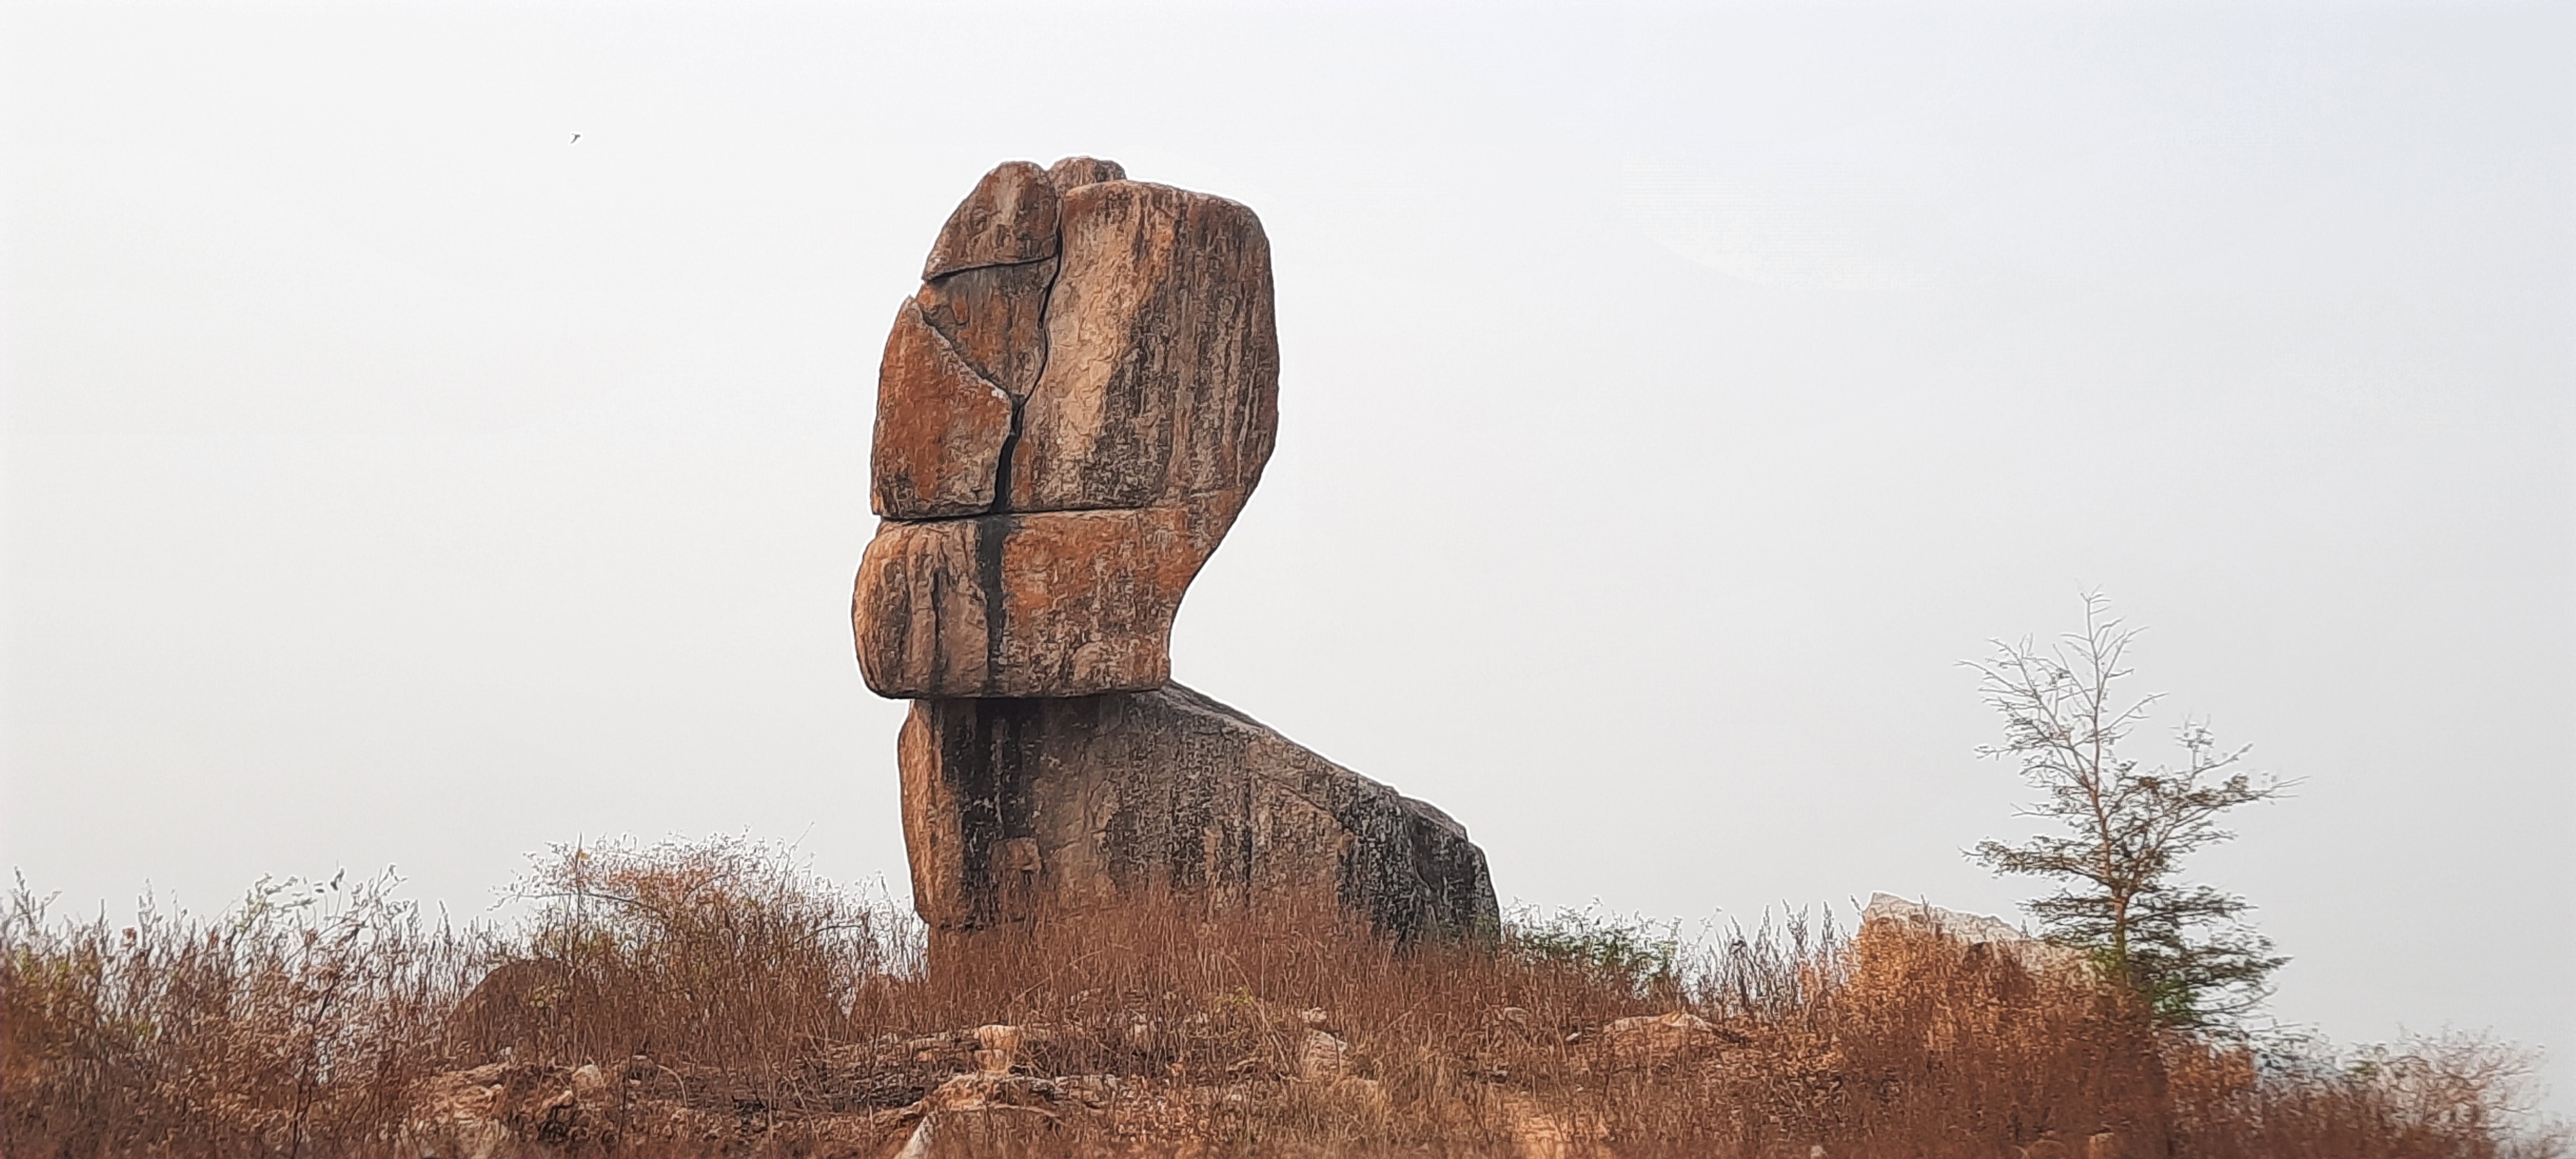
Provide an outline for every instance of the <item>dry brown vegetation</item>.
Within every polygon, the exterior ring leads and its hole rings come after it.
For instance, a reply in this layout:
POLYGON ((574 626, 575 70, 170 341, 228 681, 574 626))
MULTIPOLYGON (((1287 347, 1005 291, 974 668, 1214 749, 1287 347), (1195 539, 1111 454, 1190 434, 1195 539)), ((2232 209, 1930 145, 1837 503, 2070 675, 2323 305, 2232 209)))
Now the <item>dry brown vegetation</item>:
POLYGON ((2129 998, 2080 976, 2040 976, 1976 948, 1878 929, 1851 938, 1798 920, 1680 945, 1632 925, 1576 915, 1520 922, 1496 944, 1397 948, 1324 914, 1207 915, 1158 910, 935 947, 907 916, 805 875, 775 849, 725 842, 558 851, 518 885, 541 915, 511 934, 431 923, 376 882, 268 885, 212 921, 148 914, 132 928, 54 920, 22 886, 6 916, 0 976, 0 1136, 8 1155, 852 1155, 999 1153, 1598 1155, 2229 1156, 2537 1157, 2567 1151, 2516 1107, 2519 1059, 2480 1041, 2443 1040, 2325 1060, 2161 1029, 2129 998))

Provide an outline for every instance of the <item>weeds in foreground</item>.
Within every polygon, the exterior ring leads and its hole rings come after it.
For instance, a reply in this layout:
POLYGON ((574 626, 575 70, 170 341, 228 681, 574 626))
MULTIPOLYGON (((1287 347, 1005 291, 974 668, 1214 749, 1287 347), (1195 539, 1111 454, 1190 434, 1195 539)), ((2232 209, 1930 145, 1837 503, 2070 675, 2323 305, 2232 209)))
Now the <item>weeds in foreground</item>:
POLYGON ((1639 1155, 2042 1155, 2056 1144, 2133 1155, 2531 1159, 2568 1152, 2519 1102, 2528 1060, 2481 1040, 2445 1037, 2339 1055, 2315 1047, 2271 1048, 2165 1029, 2126 992, 2081 975, 2036 973, 1978 948, 1877 928, 1852 936, 1797 917, 1699 940, 1594 913, 1518 916, 1498 944, 1396 948, 1328 914, 1223 915, 1150 907, 1054 926, 930 943, 911 917, 804 874, 781 850, 738 841, 552 850, 510 892, 540 902, 539 915, 512 933, 435 924, 391 895, 389 880, 267 883, 217 919, 146 912, 133 928, 55 920, 21 882, 0 922, 0 1136, 9 1156, 423 1155, 428 1129, 460 1089, 490 1105, 518 1087, 623 1085, 609 1129, 569 1131, 558 1118, 512 1119, 481 1137, 488 1154, 880 1154, 902 1143, 870 1128, 976 1064, 969 1027, 1019 1026, 1013 1069, 1127 1092, 1049 1136, 1060 1150, 1085 1153, 1639 1155), (1314 1043, 1338 1044, 1319 1073, 1314 1043))

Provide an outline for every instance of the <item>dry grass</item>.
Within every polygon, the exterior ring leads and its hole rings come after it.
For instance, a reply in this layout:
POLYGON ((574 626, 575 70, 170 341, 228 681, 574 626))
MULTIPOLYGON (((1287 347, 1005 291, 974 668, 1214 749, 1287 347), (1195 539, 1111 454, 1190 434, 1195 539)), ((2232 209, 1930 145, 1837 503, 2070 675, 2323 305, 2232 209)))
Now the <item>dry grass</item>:
MULTIPOLYGON (((65 1155, 890 1154, 920 1116, 902 1111, 978 1064, 976 1026, 1019 1026, 1019 1048, 979 1061, 1034 1076, 1093 1076, 1013 1150, 1211 1154, 1742 1155, 2048 1156, 2054 1144, 2133 1156, 2534 1157, 2567 1153, 2516 1106, 2521 1059, 2480 1041, 2440 1040, 2327 1060, 2160 1032, 2131 1004, 2080 977, 2039 976, 1971 947, 1873 930, 1854 940, 1798 920, 1685 946, 1629 924, 1576 915, 1518 922, 1500 944, 1397 949, 1326 914, 1208 915, 1155 906, 1085 923, 929 945, 909 916, 852 898, 759 845, 715 843, 557 851, 517 886, 542 915, 511 935, 430 924, 377 883, 267 886, 221 919, 148 916, 129 930, 55 920, 21 888, 0 931, 0 1138, 10 1156, 65 1155), (1618 1019, 1689 1014, 1647 1027, 1618 1019)), ((950 1131, 942 1154, 976 1140, 950 1131)))

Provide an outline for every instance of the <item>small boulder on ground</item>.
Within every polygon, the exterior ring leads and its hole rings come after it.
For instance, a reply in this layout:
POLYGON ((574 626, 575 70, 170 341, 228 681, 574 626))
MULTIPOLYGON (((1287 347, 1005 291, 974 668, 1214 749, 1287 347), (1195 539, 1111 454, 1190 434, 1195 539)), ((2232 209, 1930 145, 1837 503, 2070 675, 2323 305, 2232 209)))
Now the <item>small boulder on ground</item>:
POLYGON ((1085 1109, 1051 1081, 1026 1076, 980 1073, 955 1076, 903 1112, 920 1118, 896 1155, 898 1159, 939 1159, 946 1156, 1064 1154, 1068 1144, 1064 1119, 1085 1109))
POLYGON ((1861 914, 1860 931, 1864 936, 1876 930, 1936 936, 1961 945, 1988 947, 2034 973, 2082 969, 2088 961, 2081 951, 2044 941, 1994 916, 1945 909, 1882 892, 1875 892, 1861 914))
POLYGON ((1639 1016, 1617 1019, 1596 1032, 1607 1062, 1613 1069, 1647 1069, 1671 1064, 1717 1046, 1722 1038, 1716 1025, 1684 1010, 1657 1016, 1639 1016))

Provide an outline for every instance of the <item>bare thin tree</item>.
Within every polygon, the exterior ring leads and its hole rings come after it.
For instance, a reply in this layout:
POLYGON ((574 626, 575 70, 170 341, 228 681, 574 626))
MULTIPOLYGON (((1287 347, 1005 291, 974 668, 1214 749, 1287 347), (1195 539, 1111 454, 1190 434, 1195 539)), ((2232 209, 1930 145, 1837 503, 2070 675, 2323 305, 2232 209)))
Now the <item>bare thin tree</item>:
POLYGON ((2113 685, 2132 674, 2125 657, 2138 632, 2112 614, 2105 596, 2086 594, 2085 628, 2046 646, 1997 640, 1990 659, 1966 663, 1981 674, 1984 699, 2005 718, 2005 741, 1978 749, 1980 756, 2014 761, 2023 779, 2046 796, 2021 814, 2058 822, 2064 831, 2013 844, 1988 839, 1967 852, 1996 873, 2054 878, 2060 888, 2024 905, 2052 939, 2092 951, 2105 974, 2135 989, 2167 1023, 2204 1029, 2230 1025, 2267 996, 2269 975, 2287 960, 2243 920, 2251 905, 2238 895, 2177 880, 2184 856, 2234 836, 2218 823, 2227 810, 2278 797, 2289 786, 2272 777, 2237 770, 2247 748, 2221 749, 2205 721, 2185 718, 2176 730, 2182 761, 2143 768, 2120 748, 2146 720, 2161 693, 2123 700, 2113 685))

